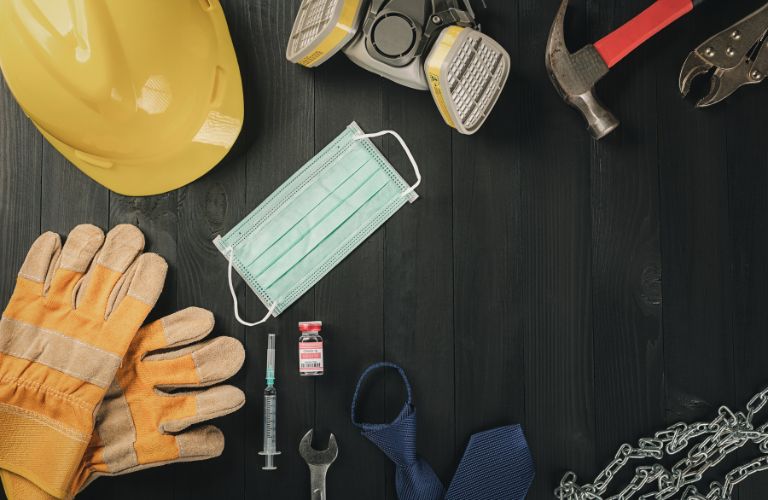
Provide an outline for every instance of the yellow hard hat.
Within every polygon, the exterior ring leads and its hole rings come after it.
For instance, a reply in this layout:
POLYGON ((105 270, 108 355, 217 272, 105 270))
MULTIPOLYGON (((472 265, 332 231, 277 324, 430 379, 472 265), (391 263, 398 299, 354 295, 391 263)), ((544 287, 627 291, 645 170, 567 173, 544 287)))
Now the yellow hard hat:
POLYGON ((241 130, 244 110, 240 73, 223 10, 218 0, 0 0, 0 67, 15 98, 46 139, 71 162, 97 182, 117 193, 136 196, 164 193, 190 183, 214 167, 230 150, 241 130))

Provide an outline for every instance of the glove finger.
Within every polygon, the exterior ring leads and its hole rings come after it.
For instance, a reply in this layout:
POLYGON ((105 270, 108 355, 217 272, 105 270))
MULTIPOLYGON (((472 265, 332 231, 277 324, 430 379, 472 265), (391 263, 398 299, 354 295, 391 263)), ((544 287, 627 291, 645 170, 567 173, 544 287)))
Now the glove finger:
POLYGON ((117 286, 108 298, 108 304, 105 310, 109 323, 127 331, 137 332, 160 296, 164 285, 168 267, 165 259, 156 254, 146 252, 139 257, 126 275, 124 280, 117 286))
POLYGON ((198 461, 217 457, 221 455, 224 449, 225 441, 223 433, 217 427, 210 425, 206 425, 182 433, 176 436, 176 440, 179 451, 179 462, 192 461, 198 461))
POLYGON ((210 311, 196 307, 189 307, 142 327, 137 336, 138 349, 141 357, 146 355, 152 351, 186 345, 204 338, 212 332, 215 322, 214 316, 210 311))
POLYGON ((41 295, 44 293, 44 287, 46 283, 50 281, 52 270, 61 252, 61 240, 58 234, 51 232, 46 232, 38 237, 33 243, 28 252, 18 274, 19 280, 18 285, 26 287, 35 293, 41 295))
POLYGON ((103 231, 98 227, 88 224, 83 224, 75 227, 68 235, 60 256, 54 270, 50 285, 46 293, 50 300, 68 304, 70 308, 74 306, 74 288, 84 275, 96 254, 103 244, 105 237, 103 231))
MULTIPOLYGON (((193 425, 227 415, 241 408, 245 403, 245 396, 242 390, 236 387, 228 385, 222 385, 191 393, 174 394, 165 396, 172 399, 183 398, 185 403, 183 407, 196 407, 196 413, 185 417, 161 422, 160 431, 166 433, 179 433, 193 425)), ((180 403, 183 401, 168 401, 169 404, 180 403)), ((173 413, 169 412, 165 414, 171 415, 173 413)))
POLYGON ((220 337, 182 348, 150 355, 144 358, 142 368, 145 373, 158 389, 169 390, 181 388, 210 386, 224 381, 235 375, 242 367, 245 357, 245 352, 242 345, 238 340, 231 337, 220 337))
POLYGON ((106 236, 104 244, 96 256, 81 282, 77 291, 75 306, 79 309, 90 311, 96 314, 104 314, 107 308, 108 301, 115 287, 132 264, 143 250, 145 242, 144 237, 140 230, 134 226, 126 224, 116 226, 106 236))
MULTIPOLYGON (((169 460, 157 460, 139 463, 127 468, 118 468, 111 470, 105 467, 103 469, 83 471, 83 475, 77 479, 75 483, 78 493, 82 491, 96 479, 105 476, 117 476, 178 462, 187 462, 204 460, 220 456, 223 451, 225 442, 223 433, 215 426, 207 425, 174 436, 179 455, 169 460)), ((36 500, 49 500, 41 498, 36 500)))

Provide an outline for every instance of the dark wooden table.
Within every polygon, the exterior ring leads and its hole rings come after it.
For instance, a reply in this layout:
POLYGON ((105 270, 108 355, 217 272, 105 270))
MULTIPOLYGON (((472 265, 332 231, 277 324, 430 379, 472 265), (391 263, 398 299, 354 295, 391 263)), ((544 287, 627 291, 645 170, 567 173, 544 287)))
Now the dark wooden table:
MULTIPOLYGON (((768 382, 765 354, 768 347, 768 85, 743 90, 717 107, 702 112, 680 98, 675 82, 688 51, 764 2, 713 2, 658 36, 612 72, 599 87, 599 96, 624 121, 621 129, 600 144, 589 139, 582 118, 560 101, 547 78, 543 62, 546 38, 557 4, 554 0, 488 0, 488 10, 479 9, 484 29, 510 51, 514 71, 499 105, 482 131, 471 138, 452 133, 442 122, 429 95, 401 87, 363 71, 341 56, 312 71, 287 63, 283 54, 299 0, 228 0, 225 7, 241 66, 246 94, 247 125, 232 155, 204 178, 178 191, 146 199, 113 195, 70 166, 37 133, 4 86, 0 95, 0 219, 2 226, 0 298, 7 302, 26 249, 42 230, 65 233, 77 223, 90 222, 105 228, 124 222, 140 225, 152 249, 169 259, 170 274, 157 314, 196 304, 216 313, 218 334, 235 336, 245 342, 248 361, 234 382, 248 393, 246 408, 218 422, 228 438, 223 457, 208 462, 175 465, 95 482, 81 498, 203 498, 308 499, 308 471, 296 451, 299 438, 310 428, 337 434, 341 452, 328 477, 330 499, 395 498, 392 466, 350 423, 350 402, 356 377, 369 363, 387 359, 403 365, 413 381, 419 417, 419 450, 448 483, 471 433, 507 423, 523 423, 538 469, 529 499, 547 499, 567 468, 591 479, 620 446, 678 420, 711 419, 722 402, 739 408, 768 382), (244 329, 234 321, 225 279, 226 264, 210 241, 227 231, 353 119, 370 132, 390 127, 402 133, 420 162, 424 176, 420 201, 405 208, 301 300, 267 327, 244 329), (280 399, 278 472, 261 471, 261 419, 266 331, 279 331, 278 376, 280 399), (296 366, 297 321, 318 319, 326 324, 328 374, 314 381, 298 377, 296 366)), ((599 37, 649 4, 649 0, 576 2, 567 29, 572 49, 599 37)), ((385 377, 366 401, 366 417, 382 420, 398 412, 403 395, 395 377, 385 377)), ((740 500, 765 499, 768 474, 743 484, 740 500)), ((395 165, 410 179, 404 154, 393 140, 377 141, 395 165)), ((239 285, 248 318, 263 316, 261 303, 239 285)))

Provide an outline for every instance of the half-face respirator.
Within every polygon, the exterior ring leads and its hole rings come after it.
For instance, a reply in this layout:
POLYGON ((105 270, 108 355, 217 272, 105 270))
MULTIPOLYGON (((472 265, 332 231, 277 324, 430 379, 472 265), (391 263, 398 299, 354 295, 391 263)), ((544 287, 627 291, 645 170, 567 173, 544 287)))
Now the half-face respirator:
POLYGON ((469 0, 302 0, 290 37, 286 56, 292 62, 308 67, 318 66, 341 50, 357 65, 405 86, 421 90, 430 90, 440 112, 447 124, 464 134, 472 134, 479 129, 496 103, 509 75, 510 56, 496 41, 481 33, 469 0))

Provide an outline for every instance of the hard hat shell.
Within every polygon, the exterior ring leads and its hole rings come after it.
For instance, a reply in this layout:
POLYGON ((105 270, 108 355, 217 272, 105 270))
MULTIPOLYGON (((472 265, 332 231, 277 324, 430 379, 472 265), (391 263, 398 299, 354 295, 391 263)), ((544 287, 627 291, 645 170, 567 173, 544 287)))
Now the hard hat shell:
POLYGON ((0 0, 0 68, 18 103, 50 143, 84 173, 111 190, 121 194, 139 196, 163 193, 190 183, 214 167, 229 151, 241 131, 244 111, 240 72, 223 11, 218 0, 0 0))

